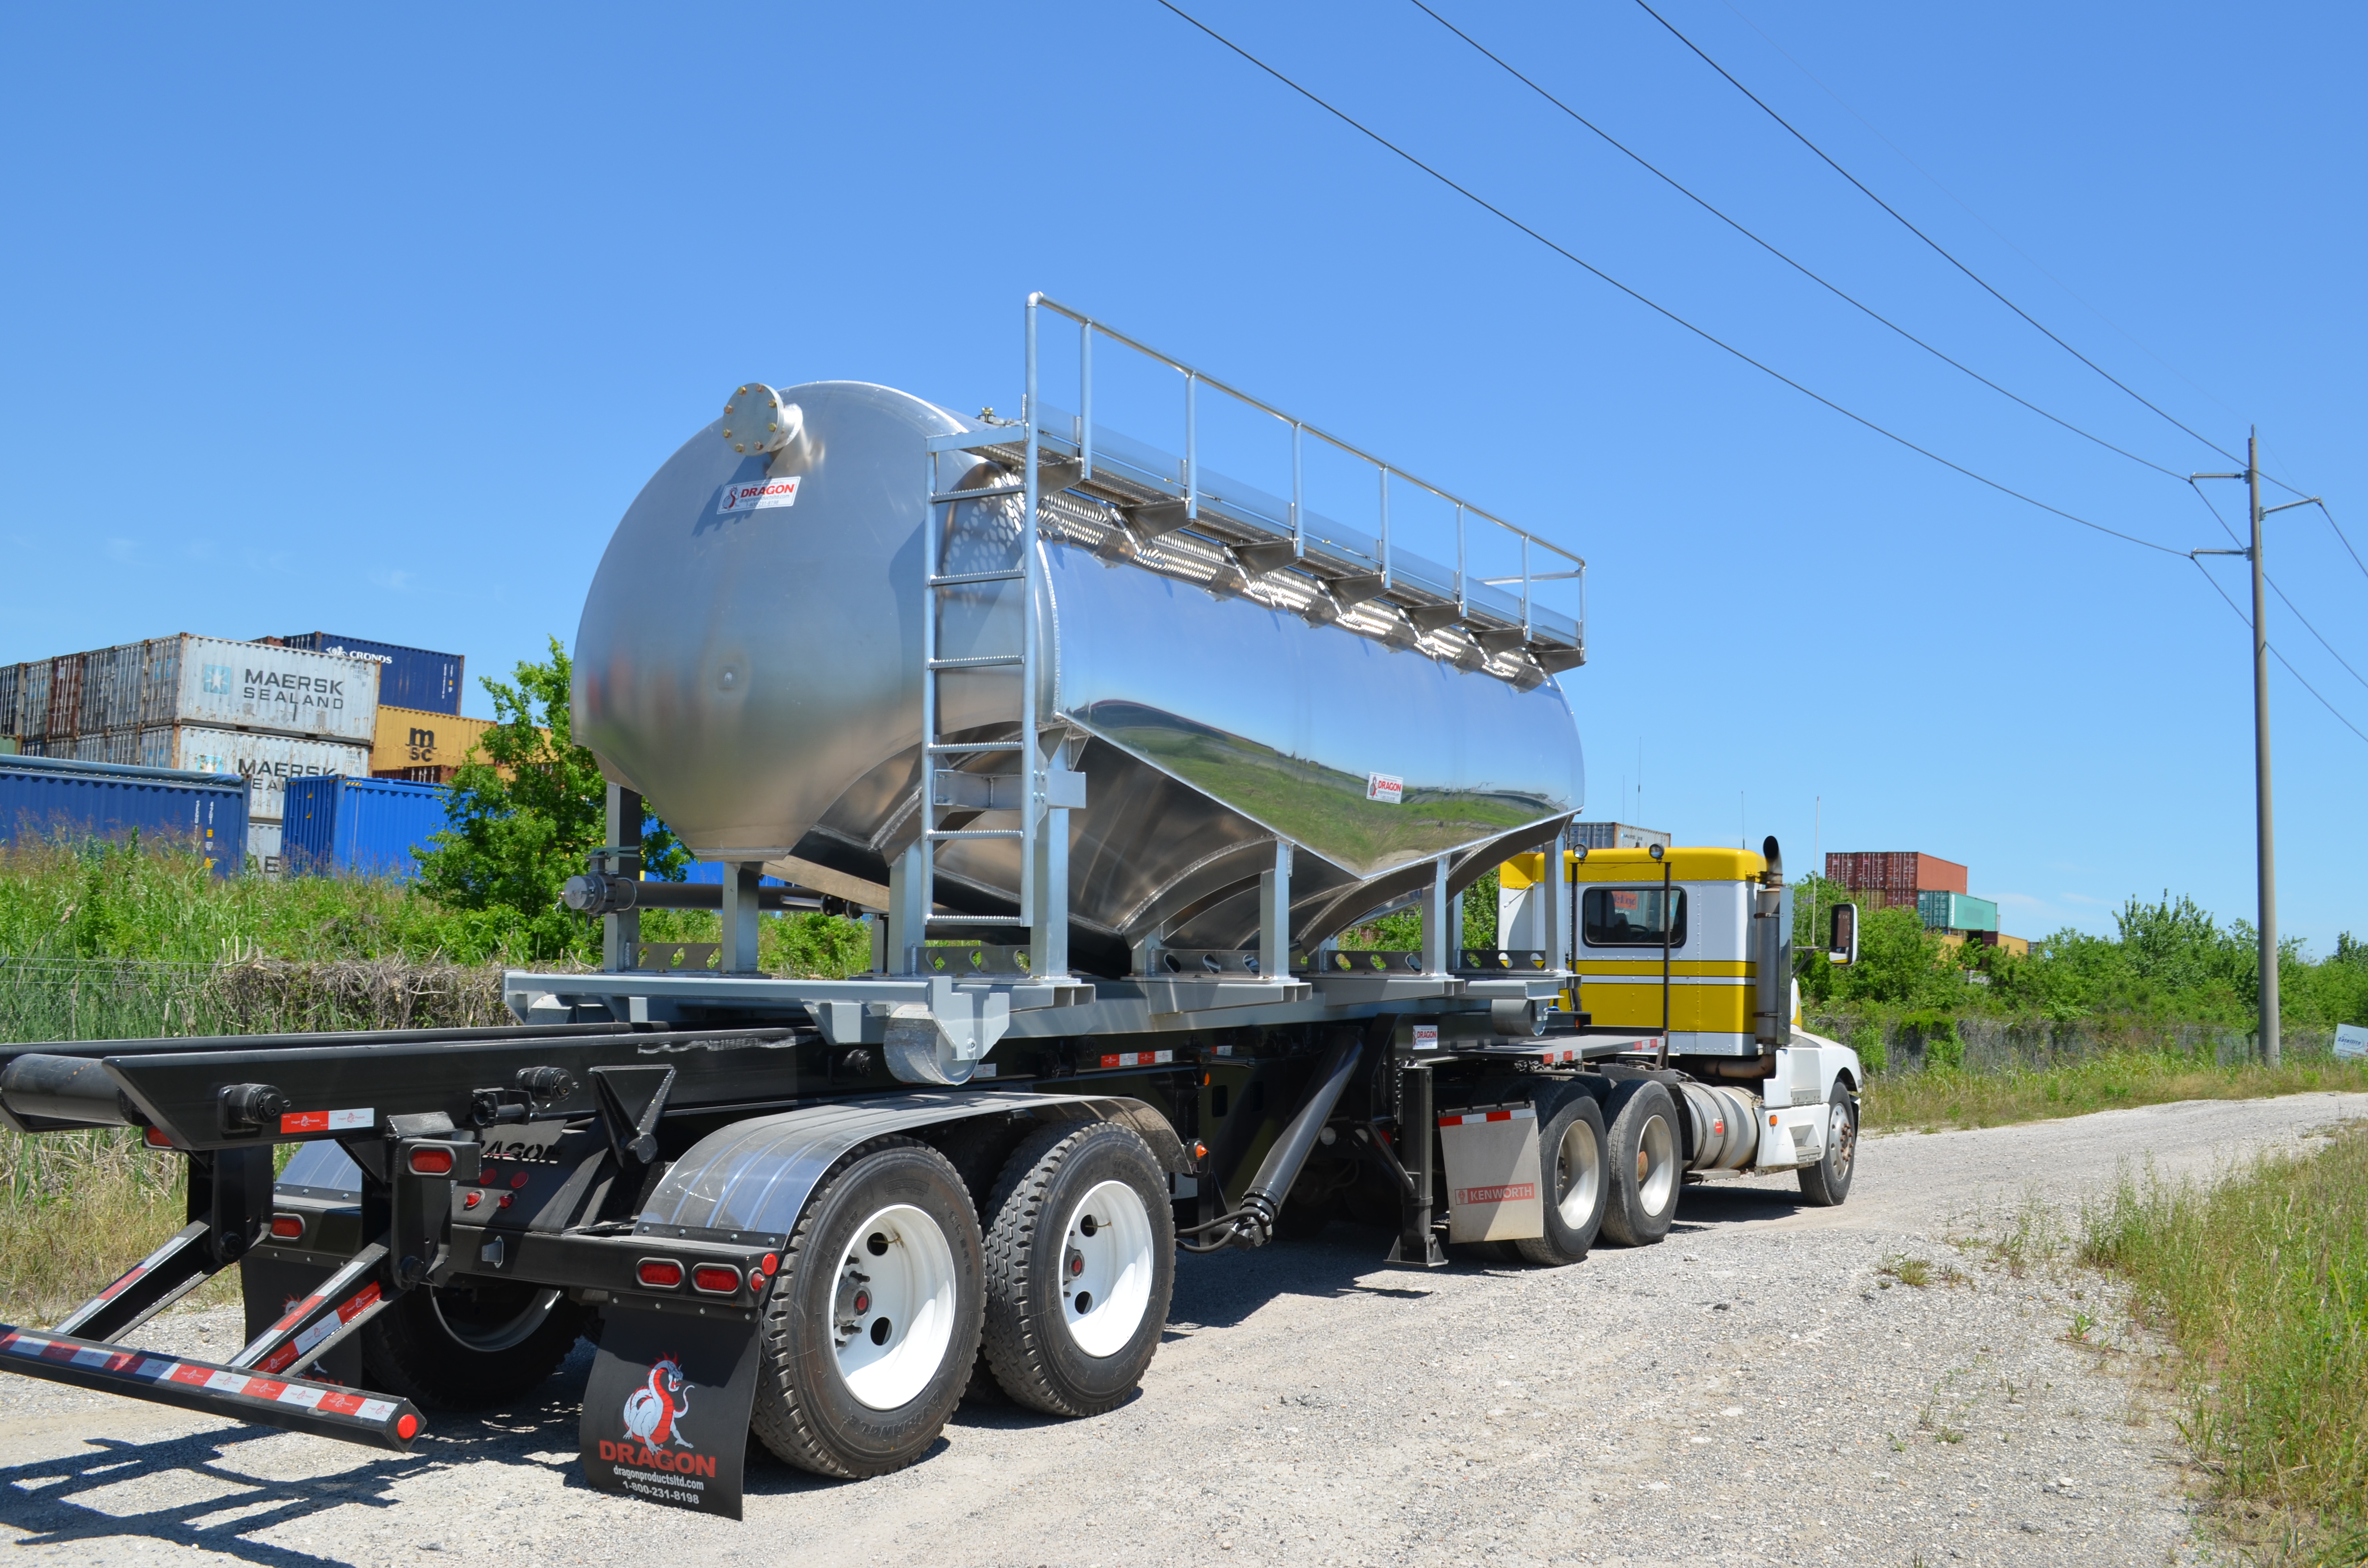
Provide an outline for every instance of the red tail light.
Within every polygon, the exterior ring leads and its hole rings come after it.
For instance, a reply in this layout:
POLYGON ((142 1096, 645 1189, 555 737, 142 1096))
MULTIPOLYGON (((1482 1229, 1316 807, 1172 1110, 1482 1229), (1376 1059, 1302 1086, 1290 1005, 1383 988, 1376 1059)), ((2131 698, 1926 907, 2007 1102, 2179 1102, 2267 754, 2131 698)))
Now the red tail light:
POLYGON ((694 1288, 703 1293, 728 1294, 737 1290, 741 1282, 741 1273, 735 1267, 711 1264, 696 1266, 692 1275, 694 1288))
POLYGON ((274 1239, 284 1240, 301 1240, 306 1229, 304 1218, 297 1213, 275 1213, 270 1221, 269 1233, 274 1239))
POLYGON ((646 1288, 669 1290, 678 1288, 684 1280, 684 1268, 678 1262, 664 1259, 647 1259, 637 1265, 637 1278, 641 1285, 646 1288))
POLYGON ((434 1147, 422 1147, 412 1150, 407 1162, 413 1174, 424 1176, 441 1176, 450 1174, 454 1166, 453 1152, 447 1148, 434 1147))
POLYGON ((158 1149, 168 1149, 173 1146, 168 1136, 161 1129, 151 1126, 143 1130, 142 1140, 147 1147, 158 1149))

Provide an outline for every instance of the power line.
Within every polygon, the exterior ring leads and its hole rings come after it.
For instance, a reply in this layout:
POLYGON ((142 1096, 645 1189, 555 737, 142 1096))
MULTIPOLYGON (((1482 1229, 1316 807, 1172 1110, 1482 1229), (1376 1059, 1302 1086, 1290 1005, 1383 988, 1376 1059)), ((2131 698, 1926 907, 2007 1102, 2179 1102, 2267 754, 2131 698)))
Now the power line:
MULTIPOLYGON (((2312 687, 2275 647, 2265 641, 2264 645, 2294 679, 2340 722, 2364 742, 2368 742, 2368 733, 2355 725, 2312 687)), ((2250 619, 2213 577, 2198 559, 2193 563, 2207 582, 2248 630, 2252 628, 2250 619)))
POLYGON ((1997 492, 2089 529, 2170 556, 2184 558, 2184 552, 2092 521, 2040 500, 1959 464, 1858 414, 1787 376, 1631 288, 1380 134, 1173 4, 1173 0, 1156 0, 1162 6, 1312 103, 1486 210, 1661 316, 1773 379, 1878 435, 1997 492))
POLYGON ((2045 336, 2123 392, 2178 428, 2234 462, 2242 460, 2150 401, 2078 350, 2003 294, 1863 184, 1660 15, 1646 0, 1635 2, 1697 56, 1841 176, 1970 279, 2045 336))
MULTIPOLYGON (((2368 677, 2363 677, 2306 619, 2282 587, 2264 570, 2263 578, 2295 618, 2342 667, 2364 687, 2368 688, 2368 677)), ((2188 483, 2210 511, 2232 542, 2243 548, 2245 543, 2225 519, 2201 486, 2192 480, 2188 483)))
POLYGON ((2157 353, 2044 267, 1902 148, 1730 0, 1721 0, 1725 6, 1804 76, 1951 200, 2042 275, 2132 345, 2193 390, 2234 417, 2236 413, 2215 395, 2157 353))
POLYGON ((1739 222, 1610 134, 1518 68, 1431 8, 1424 0, 1410 0, 1411 4, 1598 137, 1753 243, 1900 336, 2014 403, 2103 448, 2156 472, 2184 483, 2185 474, 2135 454, 2037 405, 1978 372, 1862 302, 1739 222))

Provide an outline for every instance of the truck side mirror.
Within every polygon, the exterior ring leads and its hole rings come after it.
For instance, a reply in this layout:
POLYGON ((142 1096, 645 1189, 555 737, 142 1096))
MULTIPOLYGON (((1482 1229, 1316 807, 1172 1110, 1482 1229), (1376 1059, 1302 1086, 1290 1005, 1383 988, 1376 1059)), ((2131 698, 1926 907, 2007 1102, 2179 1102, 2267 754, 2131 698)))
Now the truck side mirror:
POLYGON ((1830 964, 1844 966, 1854 963, 1859 956, 1858 905, 1845 903, 1832 906, 1827 958, 1830 964))

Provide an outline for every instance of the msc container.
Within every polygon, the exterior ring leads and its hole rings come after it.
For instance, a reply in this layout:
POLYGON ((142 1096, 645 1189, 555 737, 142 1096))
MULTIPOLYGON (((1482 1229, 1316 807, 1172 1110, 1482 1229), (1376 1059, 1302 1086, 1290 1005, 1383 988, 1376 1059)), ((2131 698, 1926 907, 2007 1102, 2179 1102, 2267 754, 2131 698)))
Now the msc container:
POLYGON ((414 851, 448 826, 447 805, 451 792, 443 786, 373 778, 322 777, 290 780, 285 789, 281 844, 284 867, 292 874, 381 876, 408 880, 418 873, 414 851))
POLYGON ((1967 867, 1917 852, 1829 852, 1826 858, 1826 879, 1861 896, 1861 901, 1875 907, 1915 906, 1921 892, 1933 891, 1964 893, 1967 888, 1967 867))
POLYGON ((330 775, 367 778, 370 754, 362 746, 301 737, 225 730, 204 725, 152 726, 140 732, 140 764, 208 773, 242 775, 250 782, 250 816, 277 822, 284 819, 283 789, 289 779, 330 775))
POLYGON ((215 874, 227 875, 240 869, 247 834, 247 792, 237 781, 191 772, 19 756, 0 757, 0 842, 52 836, 124 838, 187 844, 203 852, 215 874))
POLYGON ((464 762, 492 722, 441 712, 381 703, 370 765, 372 774, 383 777, 412 769, 450 769, 464 762))
POLYGON ((1666 831, 1646 829, 1615 822, 1574 822, 1565 834, 1565 847, 1593 849, 1647 847, 1656 845, 1668 849, 1672 846, 1672 836, 1666 831))
POLYGON ((1924 926, 1930 929, 1961 932, 1996 932, 1998 925, 1996 902, 1974 897, 1957 892, 1924 891, 1918 894, 1918 912, 1924 926))
POLYGON ((460 713, 464 656, 319 631, 279 638, 285 646, 373 662, 381 667, 379 699, 384 703, 446 715, 460 713))

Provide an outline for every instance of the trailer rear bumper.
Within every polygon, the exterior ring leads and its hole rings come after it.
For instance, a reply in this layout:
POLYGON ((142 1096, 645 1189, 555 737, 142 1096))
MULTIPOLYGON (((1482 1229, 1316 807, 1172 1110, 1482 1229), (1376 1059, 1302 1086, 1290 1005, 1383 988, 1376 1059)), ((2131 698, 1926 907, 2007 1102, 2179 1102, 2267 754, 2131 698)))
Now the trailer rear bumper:
POLYGON ((103 1342, 0 1324, 0 1370, 196 1411, 251 1424, 281 1427, 402 1452, 408 1452, 424 1426, 414 1404, 314 1381, 277 1378, 237 1368, 148 1353, 103 1342))

